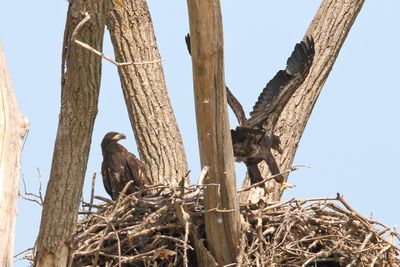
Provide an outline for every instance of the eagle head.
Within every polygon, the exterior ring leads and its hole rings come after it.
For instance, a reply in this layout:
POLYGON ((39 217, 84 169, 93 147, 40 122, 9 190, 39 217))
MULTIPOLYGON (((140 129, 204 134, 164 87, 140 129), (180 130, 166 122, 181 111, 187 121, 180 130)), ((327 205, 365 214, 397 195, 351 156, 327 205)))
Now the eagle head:
POLYGON ((117 143, 118 141, 122 139, 126 139, 126 137, 124 134, 116 132, 108 132, 104 137, 101 143, 101 147, 103 151, 106 150, 109 145, 117 143))

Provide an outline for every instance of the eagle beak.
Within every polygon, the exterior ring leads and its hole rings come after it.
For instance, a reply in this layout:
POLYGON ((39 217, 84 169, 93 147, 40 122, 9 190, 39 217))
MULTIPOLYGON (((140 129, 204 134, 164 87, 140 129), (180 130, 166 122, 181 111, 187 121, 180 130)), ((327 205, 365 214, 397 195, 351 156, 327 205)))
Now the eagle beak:
POLYGON ((126 139, 126 136, 123 134, 119 133, 112 138, 117 141, 122 139, 126 139))

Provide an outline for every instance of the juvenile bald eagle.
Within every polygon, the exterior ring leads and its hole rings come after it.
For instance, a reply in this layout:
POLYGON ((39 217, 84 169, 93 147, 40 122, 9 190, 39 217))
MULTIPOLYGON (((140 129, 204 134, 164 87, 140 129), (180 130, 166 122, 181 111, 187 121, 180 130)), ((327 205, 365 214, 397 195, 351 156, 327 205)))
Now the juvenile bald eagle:
MULTIPOLYGON (((258 168, 256 165, 262 161, 266 162, 272 175, 275 175, 280 173, 279 168, 272 154, 271 149, 275 150, 282 154, 279 137, 274 134, 274 128, 281 113, 286 105, 297 89, 303 82, 308 74, 314 58, 314 41, 312 37, 306 37, 304 41, 296 44, 294 50, 288 59, 286 68, 278 72, 267 84, 263 90, 254 106, 249 119, 247 119, 242 106, 226 85, 227 102, 237 118, 239 125, 236 129, 231 131, 235 160, 240 161, 245 163, 247 167, 249 176, 252 184, 263 180, 258 168)), ((191 48, 190 37, 188 33, 185 38, 189 54, 191 54, 191 48)), ((283 183, 284 179, 282 175, 278 175, 274 177, 277 182, 283 183)))
MULTIPOLYGON (((244 122, 234 130, 231 130, 231 134, 233 145, 235 160, 244 162, 247 167, 249 176, 252 184, 263 180, 257 166, 258 163, 264 160, 267 164, 272 175, 280 174, 279 168, 272 154, 271 149, 275 150, 282 154, 279 137, 274 134, 274 128, 281 113, 286 105, 297 89, 303 82, 308 74, 314 58, 314 42, 312 38, 306 37, 305 41, 296 44, 294 50, 288 59, 286 69, 279 71, 263 90, 254 106, 249 119, 244 122)), ((275 180, 281 184, 284 180, 283 175, 276 175, 275 180)))
POLYGON ((117 143, 119 140, 127 138, 123 134, 115 132, 109 132, 104 137, 101 143, 103 158, 101 169, 103 180, 103 182, 106 192, 111 196, 112 200, 117 200, 121 192, 129 181, 133 181, 133 185, 129 187, 126 193, 128 194, 132 193, 143 185, 150 184, 150 179, 146 176, 144 164, 131 153, 123 146, 117 143))

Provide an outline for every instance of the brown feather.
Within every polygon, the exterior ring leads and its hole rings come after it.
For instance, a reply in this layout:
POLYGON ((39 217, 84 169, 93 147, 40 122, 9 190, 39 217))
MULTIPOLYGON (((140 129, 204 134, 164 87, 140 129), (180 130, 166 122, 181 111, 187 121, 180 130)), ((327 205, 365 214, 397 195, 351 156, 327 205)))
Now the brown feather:
POLYGON ((307 37, 306 40, 296 44, 294 50, 288 59, 286 69, 278 72, 271 81, 269 81, 263 90, 254 106, 246 125, 248 127, 257 127, 272 131, 282 111, 296 90, 304 81, 308 74, 314 58, 314 42, 312 38, 307 37))
POLYGON ((125 135, 115 132, 110 132, 105 135, 101 144, 103 159, 101 172, 103 177, 103 182, 106 192, 110 195, 113 200, 116 200, 128 182, 133 181, 133 185, 129 188, 126 193, 129 194, 134 192, 144 185, 151 184, 151 180, 147 177, 144 164, 131 153, 123 146, 117 143, 121 139, 125 139, 125 135))

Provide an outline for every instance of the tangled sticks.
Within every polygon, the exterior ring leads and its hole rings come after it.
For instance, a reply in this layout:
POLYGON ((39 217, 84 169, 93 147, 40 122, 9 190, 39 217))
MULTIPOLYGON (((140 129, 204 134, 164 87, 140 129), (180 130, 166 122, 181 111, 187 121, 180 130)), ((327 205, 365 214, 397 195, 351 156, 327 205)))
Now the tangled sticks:
MULTIPOLYGON (((305 199, 292 199, 276 203, 251 205, 242 205, 242 236, 238 261, 239 266, 400 266, 398 242, 400 235, 383 224, 363 217, 351 208, 339 194, 333 198, 305 199)), ((84 203, 85 209, 81 211, 81 217, 77 225, 72 254, 74 266, 196 266, 196 261, 193 238, 189 238, 189 224, 196 227, 199 239, 205 239, 203 219, 204 212, 202 188, 197 185, 186 189, 184 194, 176 188, 161 186, 154 186, 127 196, 123 195, 115 202, 101 202, 91 206, 92 212, 87 211, 90 204, 84 203), (183 207, 185 211, 185 221, 178 213, 178 209, 183 207)))

